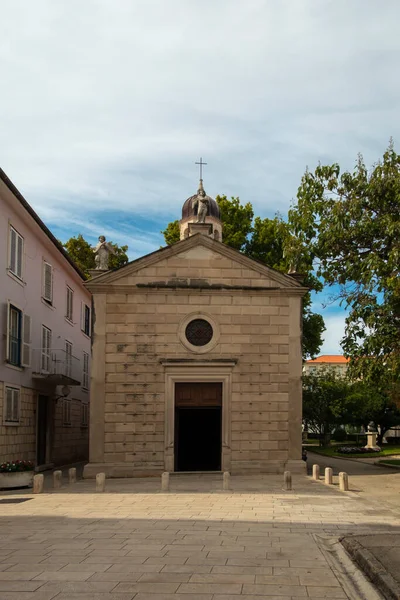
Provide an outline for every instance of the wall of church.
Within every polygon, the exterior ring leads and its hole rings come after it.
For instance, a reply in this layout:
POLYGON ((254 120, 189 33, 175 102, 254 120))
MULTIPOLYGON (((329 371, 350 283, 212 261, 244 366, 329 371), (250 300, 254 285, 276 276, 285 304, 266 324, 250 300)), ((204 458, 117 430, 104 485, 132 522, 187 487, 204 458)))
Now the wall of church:
MULTIPOLYGON (((230 409, 230 469, 232 473, 255 471, 280 472, 292 461, 301 461, 301 409, 300 298, 262 290, 149 289, 133 287, 138 283, 145 284, 155 280, 167 280, 174 277, 191 277, 191 269, 183 266, 181 256, 125 278, 124 284, 132 284, 132 293, 114 293, 94 295, 96 327, 93 349, 93 393, 90 462, 95 466, 86 470, 86 476, 94 476, 99 470, 94 463, 102 464, 109 476, 127 476, 163 472, 165 468, 165 366, 160 362, 164 359, 234 359, 238 361, 232 371, 230 409), (205 355, 194 354, 183 345, 178 336, 179 326, 186 315, 197 312, 210 316, 219 325, 219 343, 205 355)), ((198 259, 193 266, 193 276, 257 287, 266 283, 255 271, 223 264, 220 269, 210 269, 210 263, 200 265, 198 259)))

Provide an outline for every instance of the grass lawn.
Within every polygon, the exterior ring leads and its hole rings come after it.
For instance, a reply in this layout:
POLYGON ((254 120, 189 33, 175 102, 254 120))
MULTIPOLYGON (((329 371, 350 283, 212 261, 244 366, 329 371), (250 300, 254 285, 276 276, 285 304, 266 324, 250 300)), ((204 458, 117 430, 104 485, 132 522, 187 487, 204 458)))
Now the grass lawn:
POLYGON ((351 446, 354 444, 348 443, 342 443, 340 444, 326 447, 312 446, 305 446, 305 448, 311 452, 313 452, 327 456, 337 457, 354 458, 377 458, 387 456, 400 454, 400 446, 396 445, 386 445, 382 448, 380 452, 375 452, 360 454, 341 454, 337 452, 337 446, 351 446))
POLYGON ((391 459, 393 460, 389 460, 379 461, 379 463, 390 465, 392 465, 400 467, 400 460, 398 459, 391 459))

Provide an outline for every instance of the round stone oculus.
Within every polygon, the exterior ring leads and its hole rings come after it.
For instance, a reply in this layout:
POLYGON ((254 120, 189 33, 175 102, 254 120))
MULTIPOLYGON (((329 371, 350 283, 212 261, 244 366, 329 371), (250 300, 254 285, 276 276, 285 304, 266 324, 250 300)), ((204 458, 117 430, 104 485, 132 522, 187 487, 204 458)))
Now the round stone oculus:
POLYGON ((194 346, 204 346, 208 344, 212 339, 213 335, 213 329, 210 323, 204 319, 194 319, 187 324, 185 331, 185 335, 188 342, 194 346))

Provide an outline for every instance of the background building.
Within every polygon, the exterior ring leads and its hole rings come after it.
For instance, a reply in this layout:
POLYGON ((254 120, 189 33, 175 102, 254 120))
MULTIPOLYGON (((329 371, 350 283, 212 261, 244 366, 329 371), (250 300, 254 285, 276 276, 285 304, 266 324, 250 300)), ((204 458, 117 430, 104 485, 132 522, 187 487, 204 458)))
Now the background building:
POLYGON ((88 453, 88 430, 91 336, 91 295, 83 286, 84 276, 44 224, 0 168, 0 285, 1 295, 0 330, 3 336, 0 351, 0 460, 30 459, 40 466, 66 463, 86 458, 88 453))
POLYGON ((311 359, 306 361, 303 366, 303 370, 304 374, 308 374, 317 373, 323 369, 330 368, 335 370, 339 374, 344 376, 346 373, 348 367, 349 359, 341 355, 321 355, 315 359, 311 359))

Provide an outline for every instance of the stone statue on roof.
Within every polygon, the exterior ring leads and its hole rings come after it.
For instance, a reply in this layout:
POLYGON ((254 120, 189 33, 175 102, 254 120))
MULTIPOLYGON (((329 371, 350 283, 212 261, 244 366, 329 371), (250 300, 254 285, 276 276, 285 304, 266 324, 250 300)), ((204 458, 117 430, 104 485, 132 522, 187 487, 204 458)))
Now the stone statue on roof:
POLYGON ((197 206, 197 223, 205 223, 205 219, 207 215, 208 211, 209 203, 209 199, 204 190, 202 180, 200 180, 200 185, 198 190, 197 195, 192 201, 192 207, 194 210, 197 206))
POLYGON ((109 260, 110 254, 115 254, 115 250, 111 244, 107 242, 105 236, 101 235, 98 239, 99 239, 98 243, 94 249, 93 247, 93 251, 95 255, 96 270, 109 270, 109 260))

